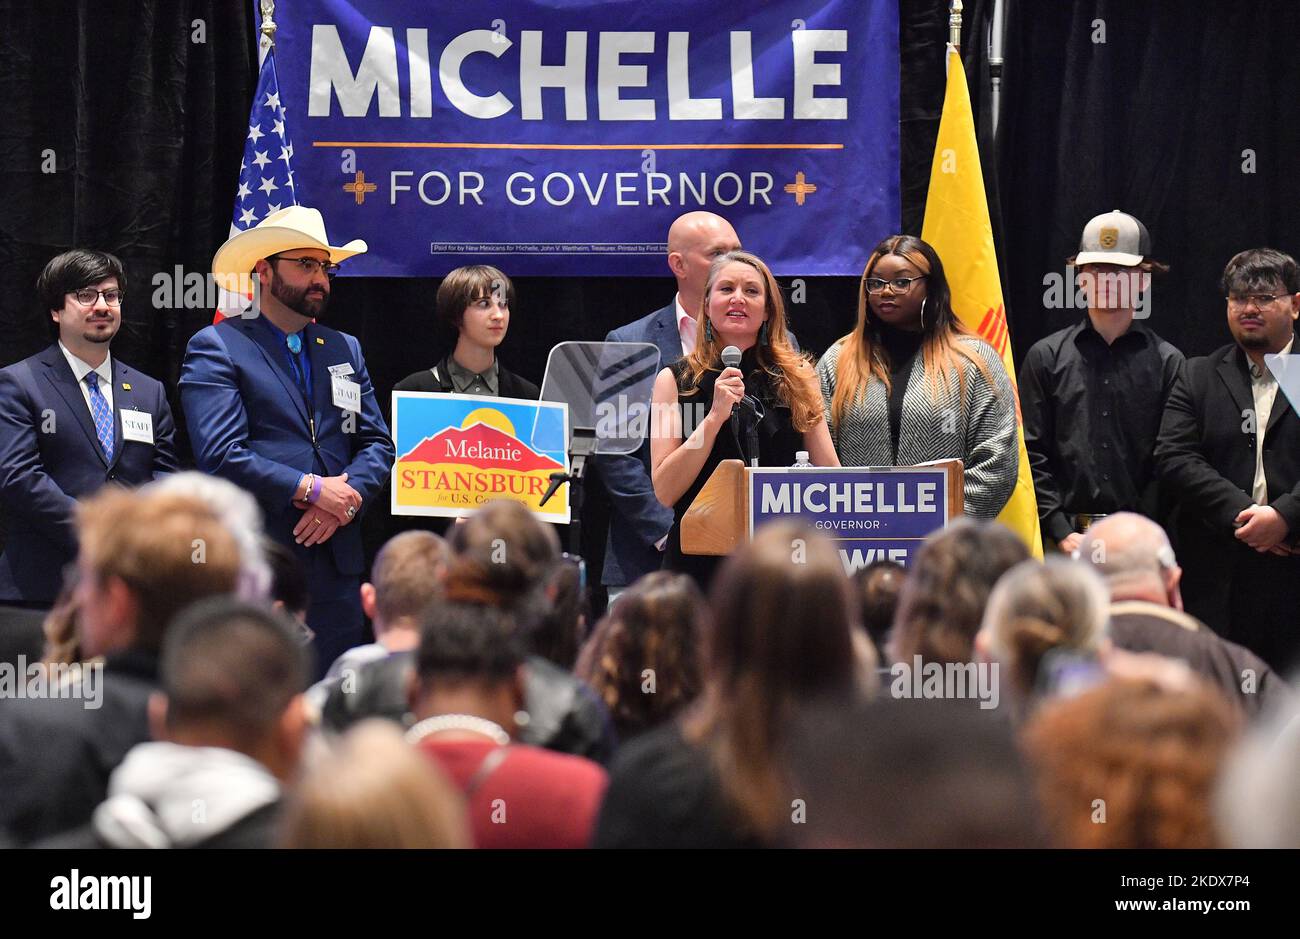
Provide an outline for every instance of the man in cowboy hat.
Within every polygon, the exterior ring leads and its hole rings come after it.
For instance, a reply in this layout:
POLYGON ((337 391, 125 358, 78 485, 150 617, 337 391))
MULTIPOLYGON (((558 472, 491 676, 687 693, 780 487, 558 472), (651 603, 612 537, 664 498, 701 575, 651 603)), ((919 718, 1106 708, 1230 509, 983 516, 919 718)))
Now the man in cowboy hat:
POLYGON ((330 245, 319 210, 294 205, 271 214, 258 225, 237 233, 217 250, 212 273, 221 287, 235 292, 252 272, 257 297, 250 313, 200 330, 188 344, 180 379, 181 400, 199 469, 231 480, 255 495, 265 514, 268 532, 297 553, 307 573, 310 598, 307 623, 314 632, 319 671, 362 639, 363 617, 358 598, 363 562, 361 527, 352 523, 388 478, 396 453, 372 387, 357 339, 315 322, 327 311, 331 278, 341 261, 367 250, 361 239, 339 247, 330 245))

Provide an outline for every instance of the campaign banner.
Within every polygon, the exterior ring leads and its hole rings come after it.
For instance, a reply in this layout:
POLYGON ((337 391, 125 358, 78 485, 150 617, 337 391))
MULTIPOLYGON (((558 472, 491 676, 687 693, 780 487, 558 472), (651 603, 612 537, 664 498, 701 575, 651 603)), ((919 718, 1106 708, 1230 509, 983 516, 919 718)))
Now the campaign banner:
POLYGON ((454 517, 467 516, 493 498, 520 502, 542 520, 566 525, 570 520, 567 482, 541 507, 552 472, 567 471, 568 410, 563 403, 455 394, 393 391, 392 396, 392 432, 397 452, 392 478, 391 514, 454 517))
POLYGON ((947 474, 941 469, 855 467, 851 468, 757 468, 750 470, 750 532, 775 519, 798 517, 834 540, 848 574, 881 559, 908 565, 926 537, 949 522, 947 474))
POLYGON ((898 0, 771 0, 762 4, 724 4, 694 0, 509 0, 488 4, 394 0, 283 0, 275 5, 276 127, 249 127, 285 152, 269 145, 249 183, 248 214, 259 190, 279 196, 290 186, 298 203, 321 209, 332 235, 365 239, 370 250, 345 264, 346 275, 438 276, 467 263, 492 263, 514 276, 665 276, 666 233, 673 218, 692 209, 716 212, 731 220, 745 245, 785 275, 859 275, 873 244, 900 227, 898 0))

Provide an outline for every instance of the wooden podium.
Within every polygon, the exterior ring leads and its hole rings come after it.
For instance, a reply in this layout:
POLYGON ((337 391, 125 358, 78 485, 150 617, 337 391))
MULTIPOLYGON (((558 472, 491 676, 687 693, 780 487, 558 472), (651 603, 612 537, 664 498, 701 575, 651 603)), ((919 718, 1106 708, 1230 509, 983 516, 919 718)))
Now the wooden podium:
MULTIPOLYGON (((879 513, 884 525, 884 515, 902 511, 914 514, 908 532, 896 540, 919 542, 925 535, 963 514, 964 467, 961 460, 951 459, 912 466, 791 469, 746 467, 741 460, 727 460, 720 463, 682 518, 680 536, 683 553, 697 555, 727 555, 749 541, 754 523, 752 476, 757 472, 799 481, 802 486, 815 488, 818 481, 851 478, 872 487, 867 493, 884 492, 877 484, 889 485, 896 480, 921 474, 943 481, 942 503, 925 512, 891 505, 887 512, 857 512, 858 525, 870 525, 870 519, 879 513)), ((791 506, 791 511, 779 511, 775 514, 796 518, 808 518, 809 512, 791 506)), ((904 494, 903 483, 898 483, 898 494, 904 494)), ((770 520, 774 513, 767 511, 764 519, 770 520)), ((837 515, 832 508, 825 515, 837 515)))

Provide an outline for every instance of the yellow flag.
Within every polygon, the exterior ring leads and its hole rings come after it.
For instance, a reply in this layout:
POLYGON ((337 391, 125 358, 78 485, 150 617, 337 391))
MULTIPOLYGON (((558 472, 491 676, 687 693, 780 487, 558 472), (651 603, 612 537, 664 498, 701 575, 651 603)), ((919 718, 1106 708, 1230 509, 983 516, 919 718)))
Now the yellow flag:
MULTIPOLYGON (((1015 389, 1016 379, 968 88, 959 53, 949 45, 946 90, 930 181, 922 237, 934 248, 942 260, 951 289, 953 309, 958 318, 997 350, 1015 389)), ((1037 504, 1025 446, 1017 392, 1016 408, 1018 428, 1019 470, 1015 490, 998 520, 1020 535, 1035 557, 1043 557, 1037 504)))

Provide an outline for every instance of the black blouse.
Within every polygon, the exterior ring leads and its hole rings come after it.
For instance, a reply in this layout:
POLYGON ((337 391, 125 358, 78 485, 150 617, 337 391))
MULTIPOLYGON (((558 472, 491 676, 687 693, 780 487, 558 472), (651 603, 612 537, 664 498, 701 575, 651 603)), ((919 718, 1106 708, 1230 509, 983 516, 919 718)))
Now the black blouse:
MULTIPOLYGON (((748 465, 743 428, 738 434, 735 422, 728 422, 720 430, 700 472, 685 493, 674 505, 674 520, 665 549, 664 569, 688 573, 706 590, 721 561, 720 557, 683 554, 680 543, 680 523, 683 516, 719 464, 726 459, 740 459, 748 465)), ((790 406, 779 402, 772 380, 758 363, 755 350, 751 348, 743 356, 740 368, 745 375, 746 392, 762 401, 764 415, 759 424, 759 466, 791 466, 799 450, 805 449, 802 433, 794 429, 790 406)), ((702 376, 699 387, 690 395, 683 392, 687 372, 684 358, 669 366, 678 384, 678 401, 682 411, 683 437, 688 437, 708 413, 713 401, 714 385, 721 371, 709 371, 702 376)))

